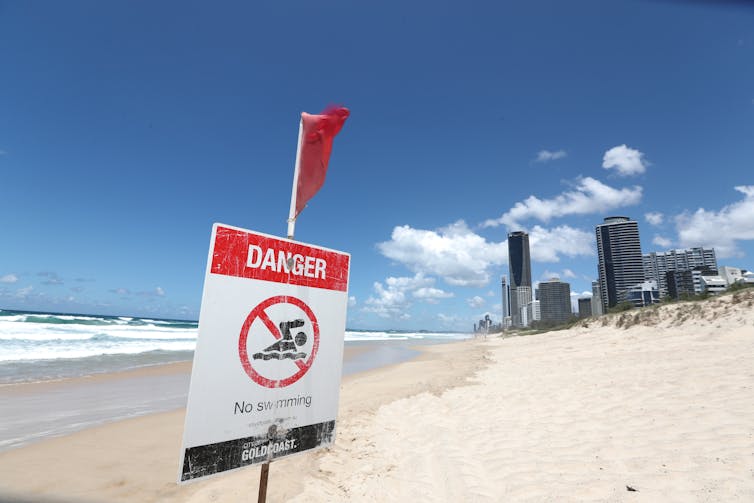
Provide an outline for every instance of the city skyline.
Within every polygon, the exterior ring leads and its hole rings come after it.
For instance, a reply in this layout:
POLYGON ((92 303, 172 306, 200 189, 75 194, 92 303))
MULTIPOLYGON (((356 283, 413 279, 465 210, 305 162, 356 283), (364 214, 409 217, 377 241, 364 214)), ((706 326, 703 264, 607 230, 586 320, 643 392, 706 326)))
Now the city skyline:
POLYGON ((588 294, 598 274, 594 227, 609 215, 628 215, 637 222, 644 252, 703 246, 714 248, 719 265, 754 269, 754 181, 750 173, 754 150, 754 9, 737 2, 583 1, 483 2, 473 7, 442 3, 197 5, 167 1, 156 4, 60 2, 7 3, 0 17, 0 60, 7 75, 0 98, 0 171, 5 189, 0 204, 5 236, 0 252, 0 308, 185 319, 198 319, 212 223, 218 222, 281 237, 286 231, 300 112, 318 113, 332 103, 349 107, 351 116, 335 141, 326 180, 296 222, 296 240, 352 254, 347 327, 354 329, 466 330, 488 314, 496 324, 502 315, 501 275, 508 273, 507 233, 521 230, 530 236, 531 284, 557 277, 571 285, 574 298, 588 294), (315 30, 321 35, 313 52, 303 56, 315 30))

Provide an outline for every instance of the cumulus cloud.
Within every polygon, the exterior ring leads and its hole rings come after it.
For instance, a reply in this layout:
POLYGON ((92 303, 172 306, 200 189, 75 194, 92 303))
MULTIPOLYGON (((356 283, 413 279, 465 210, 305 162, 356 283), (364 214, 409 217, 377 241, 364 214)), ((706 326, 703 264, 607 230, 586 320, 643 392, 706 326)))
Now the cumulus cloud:
POLYGON ((9 284, 11 283, 15 283, 18 281, 18 277, 14 274, 7 274, 3 276, 0 276, 0 283, 5 283, 9 284))
POLYGON ((737 241, 754 239, 754 185, 749 186, 736 186, 735 190, 744 195, 744 199, 723 207, 718 211, 710 211, 700 208, 693 213, 686 212, 675 217, 675 222, 679 244, 684 247, 701 246, 714 246, 718 258, 725 258, 743 255, 736 245, 737 241))
POLYGON ((622 176, 630 176, 644 173, 648 165, 647 161, 643 159, 644 154, 638 150, 630 148, 624 144, 612 148, 605 152, 602 167, 605 169, 614 169, 622 176))
POLYGON ((478 308, 484 305, 486 300, 479 296, 474 296, 474 297, 467 299, 467 302, 470 307, 474 308, 478 308))
POLYGON ((554 151, 545 150, 541 150, 537 155, 536 162, 547 162, 560 159, 566 157, 567 155, 566 151, 562 150, 554 151))
POLYGON ((536 225, 529 231, 530 251, 532 260, 546 262, 559 262, 561 254, 569 257, 584 256, 590 256, 594 254, 593 243, 595 238, 592 233, 564 225, 549 229, 536 225))
POLYGON ((451 298, 455 295, 453 293, 444 291, 440 289, 431 287, 421 287, 412 292, 412 296, 417 299, 431 304, 437 304, 442 299, 451 298))
POLYGON ((383 318, 408 319, 410 316, 407 311, 411 306, 410 293, 419 289, 432 287, 434 283, 435 279, 425 277, 422 273, 418 273, 413 277, 390 277, 386 278, 385 283, 375 282, 373 286, 376 295, 368 298, 365 303, 364 311, 374 313, 383 318))
POLYGON ((159 287, 156 287, 154 291, 154 295, 162 297, 165 296, 165 292, 164 289, 158 286, 159 287))
POLYGON ((652 243, 663 248, 670 248, 672 245, 672 240, 669 239, 660 235, 655 235, 653 238, 652 243))
POLYGON ((473 232, 464 221, 460 221, 437 230, 429 230, 415 229, 407 225, 395 227, 392 233, 390 241, 380 243, 376 246, 384 256, 402 264, 415 273, 440 276, 447 284, 458 286, 483 286, 489 282, 492 268, 507 263, 507 242, 498 243, 490 242, 473 232))
POLYGON ((567 268, 563 270, 563 276, 566 278, 575 278, 577 277, 575 273, 570 269, 567 268))
POLYGON ((658 226, 662 224, 664 220, 664 215, 659 212, 649 212, 644 215, 646 220, 649 224, 654 226, 658 226))
POLYGON ((485 221, 482 227, 496 227, 504 224, 510 228, 522 227, 519 222, 531 219, 547 222, 554 218, 572 215, 582 215, 596 213, 604 213, 616 208, 638 204, 641 200, 643 187, 637 186, 630 188, 615 189, 591 177, 586 177, 579 180, 577 185, 573 189, 562 193, 551 199, 541 199, 533 195, 517 203, 499 218, 485 221))
POLYGON ((355 307, 357 303, 357 300, 355 296, 349 296, 348 301, 348 307, 351 308, 355 307))

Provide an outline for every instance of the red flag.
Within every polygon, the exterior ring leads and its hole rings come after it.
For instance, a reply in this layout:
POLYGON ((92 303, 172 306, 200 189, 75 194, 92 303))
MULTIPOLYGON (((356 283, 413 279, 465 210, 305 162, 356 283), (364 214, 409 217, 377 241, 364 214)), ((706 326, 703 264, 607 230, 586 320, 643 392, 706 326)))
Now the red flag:
POLYGON ((296 197, 296 206, 293 218, 297 217, 307 203, 318 191, 324 183, 334 138, 338 134, 350 113, 348 109, 343 107, 333 107, 325 110, 322 114, 316 115, 302 113, 302 128, 296 197))

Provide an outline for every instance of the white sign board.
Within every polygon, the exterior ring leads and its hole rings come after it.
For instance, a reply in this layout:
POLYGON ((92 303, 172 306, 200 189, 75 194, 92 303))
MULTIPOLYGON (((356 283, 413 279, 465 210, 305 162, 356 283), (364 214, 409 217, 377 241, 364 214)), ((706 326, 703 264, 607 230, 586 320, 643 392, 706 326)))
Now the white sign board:
POLYGON ((181 455, 179 481, 182 482, 328 445, 334 441, 342 363, 350 256, 343 253, 215 223, 213 229, 200 315, 197 344, 194 356, 181 455))

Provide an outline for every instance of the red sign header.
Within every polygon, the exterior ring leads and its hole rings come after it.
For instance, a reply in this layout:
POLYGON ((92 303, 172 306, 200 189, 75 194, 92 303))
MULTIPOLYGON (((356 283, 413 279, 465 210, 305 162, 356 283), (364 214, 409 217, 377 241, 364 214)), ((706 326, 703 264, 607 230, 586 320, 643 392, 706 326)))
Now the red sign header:
POLYGON ((217 226, 213 251, 211 273, 253 279, 340 291, 347 291, 348 273, 350 256, 346 254, 314 247, 295 242, 226 227, 217 226))

